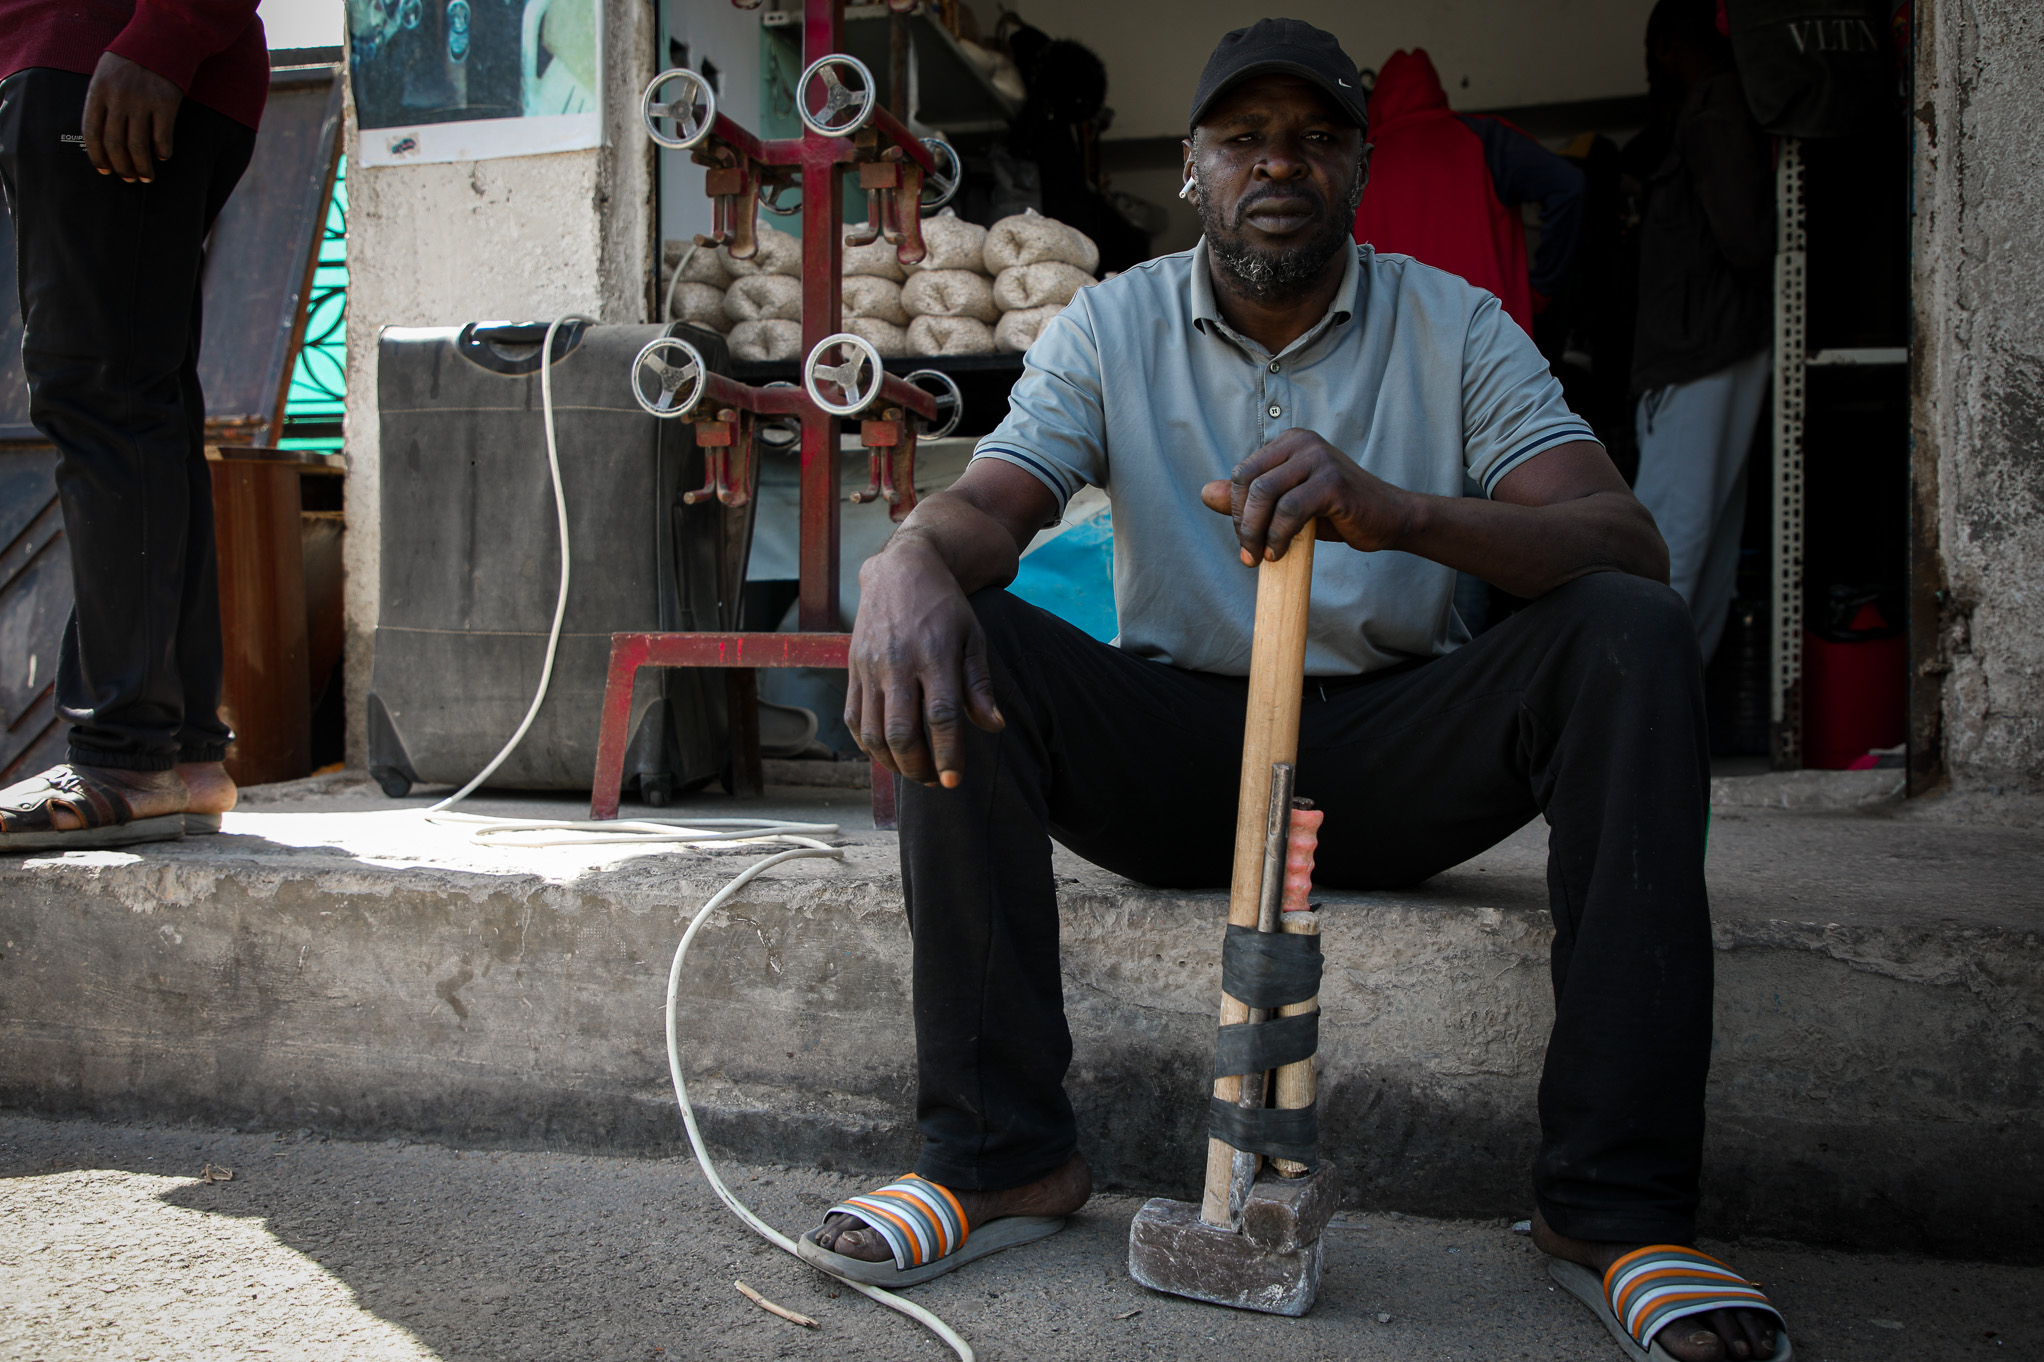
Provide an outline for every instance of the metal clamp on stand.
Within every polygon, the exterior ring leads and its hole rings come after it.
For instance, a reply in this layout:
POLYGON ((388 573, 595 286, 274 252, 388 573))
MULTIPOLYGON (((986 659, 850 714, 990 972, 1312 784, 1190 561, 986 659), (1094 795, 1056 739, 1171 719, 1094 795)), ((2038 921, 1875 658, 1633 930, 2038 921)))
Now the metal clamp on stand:
POLYGON ((803 367, 804 387, 810 399, 832 415, 861 418, 861 442, 869 451, 869 485, 851 496, 853 503, 886 500, 891 520, 902 521, 915 506, 914 465, 919 426, 924 424, 942 434, 956 427, 962 403, 958 388, 948 376, 933 370, 918 371, 904 380, 885 373, 878 350, 865 339, 849 332, 830 335, 812 349, 803 367), (934 394, 917 382, 940 384, 947 392, 934 394))
POLYGON ((695 237, 698 246, 724 246, 734 259, 751 259, 757 252, 757 210, 762 197, 772 198, 771 211, 787 213, 777 202, 786 177, 775 168, 764 166, 757 141, 718 113, 714 90, 700 74, 687 68, 673 68, 656 75, 641 95, 641 117, 649 138, 662 147, 690 152, 692 160, 706 168, 705 192, 712 202, 712 231, 695 237))
POLYGON ((856 58, 835 53, 818 59, 806 69, 798 85, 797 107, 805 126, 822 136, 852 139, 859 168, 859 187, 869 196, 867 225, 846 233, 846 245, 863 246, 882 239, 897 247, 897 258, 904 266, 920 263, 925 257, 919 219, 939 210, 956 195, 962 166, 954 149, 940 139, 917 139, 877 102, 877 85, 869 69, 856 58), (928 151, 927 164, 908 150, 918 145, 928 151))

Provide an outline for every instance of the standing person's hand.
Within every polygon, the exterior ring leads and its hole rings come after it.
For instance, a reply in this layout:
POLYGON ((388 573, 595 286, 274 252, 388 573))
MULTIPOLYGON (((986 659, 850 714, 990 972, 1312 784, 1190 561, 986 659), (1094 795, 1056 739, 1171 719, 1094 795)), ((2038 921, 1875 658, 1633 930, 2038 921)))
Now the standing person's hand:
POLYGON ((82 131, 87 155, 100 174, 115 174, 128 182, 153 180, 156 161, 171 158, 174 123, 184 95, 175 83, 122 56, 107 51, 101 56, 86 92, 82 131))

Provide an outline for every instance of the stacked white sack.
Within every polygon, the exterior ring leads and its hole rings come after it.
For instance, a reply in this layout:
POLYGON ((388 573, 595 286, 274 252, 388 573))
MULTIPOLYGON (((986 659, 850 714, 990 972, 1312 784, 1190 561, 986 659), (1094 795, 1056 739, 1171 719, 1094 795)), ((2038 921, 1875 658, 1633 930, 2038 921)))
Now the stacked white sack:
POLYGON ((988 237, 988 229, 959 218, 953 208, 948 207, 921 222, 921 233, 925 249, 924 260, 903 267, 910 276, 923 271, 962 270, 985 273, 984 247, 988 237))
POLYGON ((1099 252, 1094 242, 1075 228, 1027 209, 1024 213, 1001 219, 988 230, 984 251, 984 269, 993 276, 1013 267, 1047 261, 1058 261, 1075 266, 1090 276, 1099 268, 1099 252))
POLYGON ((901 304, 902 280, 907 276, 897 257, 897 246, 880 239, 863 246, 845 246, 843 250, 843 279, 841 289, 843 316, 842 329, 868 340, 883 358, 896 358, 908 352, 905 329, 909 319, 901 304))
POLYGON ((984 273, 985 228, 959 218, 954 209, 948 208, 920 224, 926 253, 922 262, 904 267, 908 276, 899 300, 907 321, 904 352, 915 355, 949 356, 990 354, 994 350, 991 325, 1000 314, 993 301, 991 279, 984 273))
POLYGON ((785 363, 802 358, 802 328, 798 321, 776 318, 741 321, 733 326, 729 335, 729 343, 733 357, 741 361, 785 363))
POLYGON ((984 252, 984 269, 996 276, 993 297, 1003 312, 994 334, 995 349, 1012 353, 1025 352, 1048 322, 1074 297, 1078 289, 1091 284, 1099 262, 1098 247, 1079 230, 1031 210, 1000 220, 989 230, 984 252))
POLYGON ((780 274, 758 274, 734 280, 724 297, 725 312, 730 322, 734 324, 748 321, 778 319, 800 322, 801 318, 801 284, 799 279, 780 274))
POLYGON ((798 239, 761 222, 756 229, 757 250, 750 259, 740 260, 732 258, 727 247, 718 247, 718 258, 724 269, 735 279, 761 274, 776 274, 799 278, 802 261, 801 243, 798 239))

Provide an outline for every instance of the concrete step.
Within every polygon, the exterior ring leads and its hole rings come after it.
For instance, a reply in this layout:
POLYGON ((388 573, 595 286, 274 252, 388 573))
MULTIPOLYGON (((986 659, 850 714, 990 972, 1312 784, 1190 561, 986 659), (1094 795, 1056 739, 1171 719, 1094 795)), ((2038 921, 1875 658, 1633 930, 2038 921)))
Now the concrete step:
MULTIPOLYGON (((680 924, 752 855, 481 847, 362 786, 326 784, 253 801, 220 835, 160 846, 0 861, 0 1104, 25 1112, 420 1137, 461 1144, 668 1153, 680 1148, 662 1044, 662 998, 680 924)), ((1781 809, 1766 796, 1718 804, 1710 850, 1719 989, 1705 1209, 1709 1231, 2035 1262, 2044 1189, 2044 902, 2037 828, 1882 803, 1871 813, 1781 809)), ((1452 1217, 1523 1216, 1540 1064, 1551 1014, 1541 825, 1411 892, 1328 895, 1322 1056, 1323 1131, 1355 1204, 1452 1217)), ((751 884, 702 935, 687 967, 683 1045, 708 1132, 743 1158, 896 1173, 914 1157, 908 951, 892 837, 871 831, 862 790, 781 790, 759 813, 838 820, 851 838, 845 862, 795 861, 751 884)), ((1086 1152, 1105 1186, 1186 1195, 1198 1179, 1224 897, 1145 890, 1060 854, 1065 986, 1077 1047, 1071 1083, 1086 1152)), ((477 812, 580 814, 569 803, 494 798, 477 812)), ((734 812, 723 800, 689 805, 704 816, 734 812)))

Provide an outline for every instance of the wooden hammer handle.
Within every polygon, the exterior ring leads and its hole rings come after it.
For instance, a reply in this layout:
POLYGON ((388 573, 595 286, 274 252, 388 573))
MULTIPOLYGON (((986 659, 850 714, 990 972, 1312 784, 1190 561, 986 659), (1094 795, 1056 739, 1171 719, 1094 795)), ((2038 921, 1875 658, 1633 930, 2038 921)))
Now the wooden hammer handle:
MULTIPOLYGON (((1230 926, 1257 927, 1264 869, 1264 846, 1273 762, 1295 762, 1302 697, 1316 523, 1310 520, 1301 527, 1280 560, 1259 564, 1229 914, 1230 926)), ((1229 1197, 1234 1151, 1227 1143, 1211 1138, 1201 1215, 1209 1225, 1230 1223, 1229 1197)), ((1247 1006, 1224 993, 1221 1002, 1221 1025, 1239 1024, 1249 1018, 1247 1006)), ((1213 1095, 1233 1104, 1240 1099, 1240 1076, 1216 1078, 1213 1095)))

